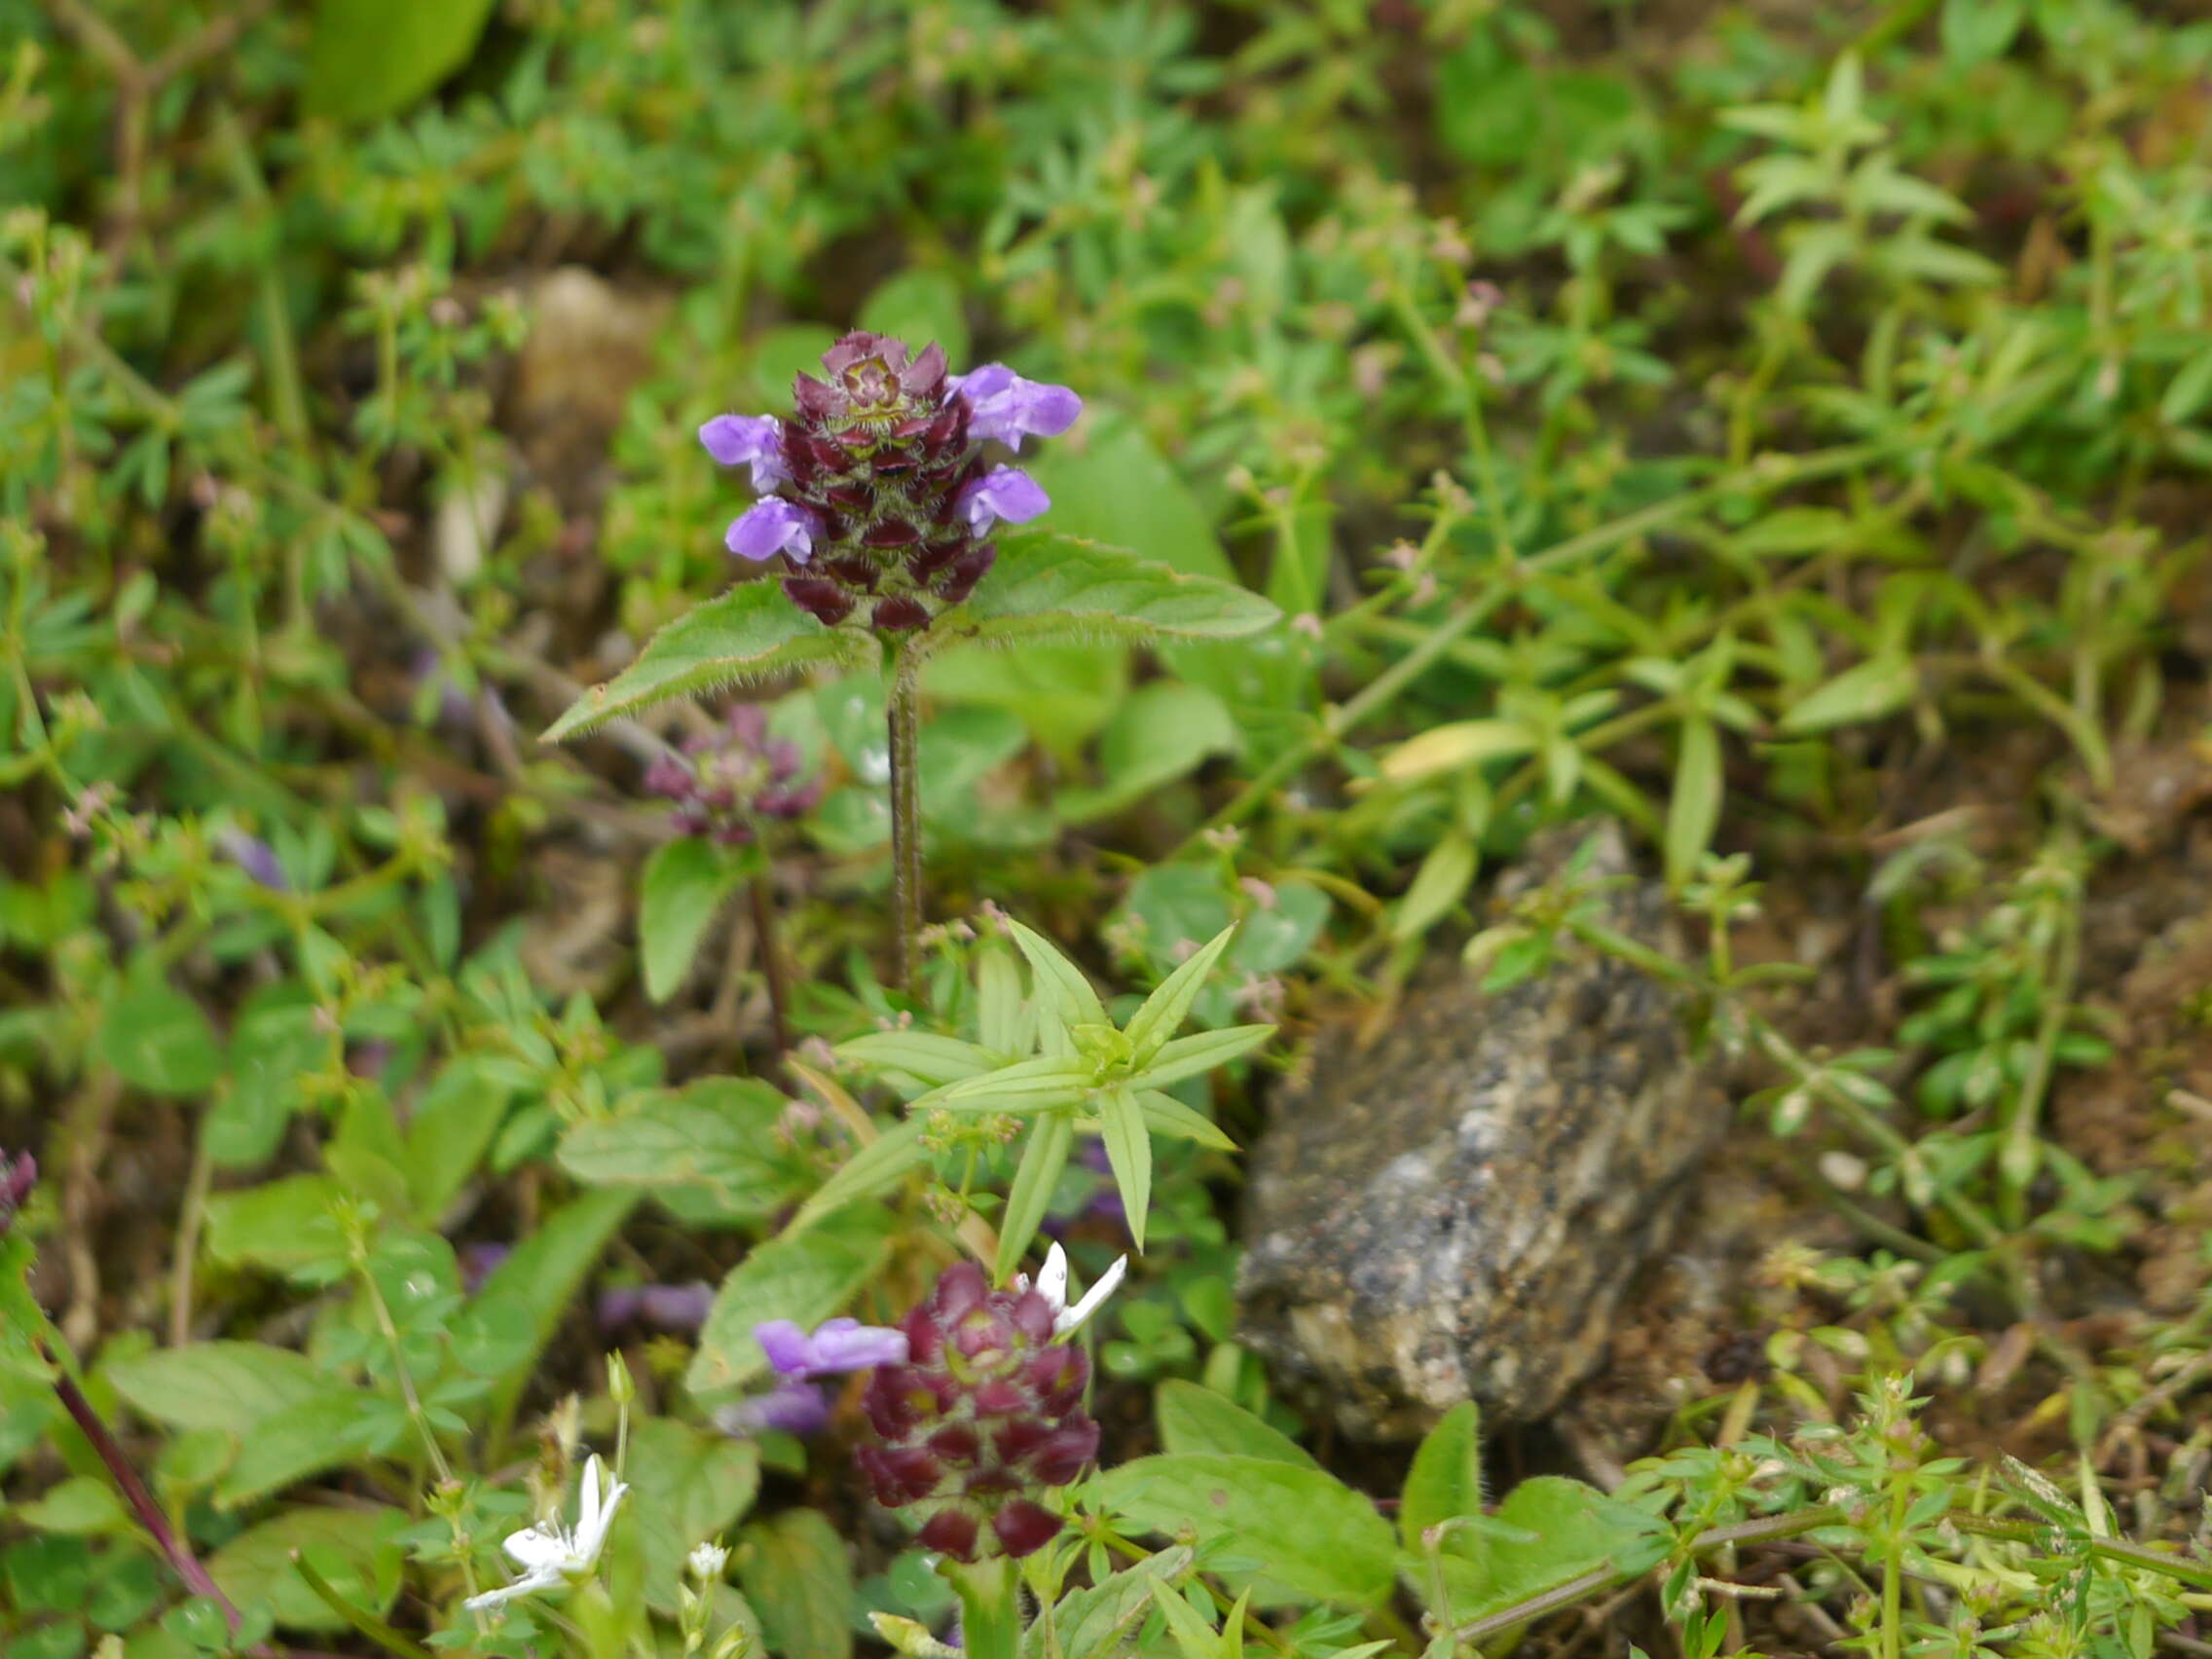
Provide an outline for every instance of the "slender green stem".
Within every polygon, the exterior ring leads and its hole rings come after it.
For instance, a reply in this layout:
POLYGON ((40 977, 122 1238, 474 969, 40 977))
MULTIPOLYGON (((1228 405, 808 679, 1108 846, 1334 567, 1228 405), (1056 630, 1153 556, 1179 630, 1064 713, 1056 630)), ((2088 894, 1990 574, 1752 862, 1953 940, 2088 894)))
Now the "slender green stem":
POLYGON ((440 1483, 449 1483, 455 1478, 423 1405, 406 1358, 402 1340, 387 1304, 363 1254, 355 1256, 356 1274, 368 1298, 377 1322, 390 1353, 405 1406, 427 1453, 428 1460, 440 1483))
POLYGON ((306 1559, 299 1550, 290 1552, 291 1564, 313 1595, 360 1635, 382 1647, 406 1659, 435 1659, 430 1651, 379 1618, 347 1601, 306 1559))
POLYGON ((917 980, 919 940, 924 909, 923 903, 918 764, 919 702, 919 655, 908 645, 901 645, 894 654, 888 695, 888 726, 892 835, 894 918, 897 938, 896 983, 899 989, 913 990, 917 980))
POLYGON ((751 878, 749 893, 756 944, 766 985, 778 1069, 794 1045, 790 1020, 790 993, 788 972, 781 948, 774 897, 766 873, 751 878))

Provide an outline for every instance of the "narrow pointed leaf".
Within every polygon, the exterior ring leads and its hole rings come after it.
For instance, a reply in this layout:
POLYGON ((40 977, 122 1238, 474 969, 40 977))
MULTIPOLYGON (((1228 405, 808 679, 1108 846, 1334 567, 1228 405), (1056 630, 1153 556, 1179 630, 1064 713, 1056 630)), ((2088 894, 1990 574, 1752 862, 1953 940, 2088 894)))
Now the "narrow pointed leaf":
POLYGON ((1147 1088, 1160 1088, 1194 1076, 1206 1074, 1263 1045, 1277 1029, 1272 1024, 1247 1024, 1196 1034, 1169 1042, 1134 1081, 1147 1088))
POLYGON ((1144 1113, 1133 1090, 1123 1088, 1102 1091, 1097 1098, 1103 1139, 1114 1177, 1126 1211, 1132 1242, 1142 1251, 1152 1174, 1152 1147, 1144 1113))
POLYGON ((1180 1027, 1204 985, 1206 978, 1237 931, 1234 922, 1192 955, 1157 988, 1129 1020, 1124 1032, 1140 1066, 1158 1052, 1180 1027))
POLYGON ((1022 1052, 1028 1046, 1023 1034, 1023 1005, 1019 973, 1012 957, 995 943, 980 950, 977 968, 978 1006, 978 1037, 983 1048, 1002 1053, 1022 1052))
POLYGON ((1042 1089, 1082 1089, 1091 1082, 1091 1068, 1068 1056, 1042 1055, 995 1068, 979 1075, 950 1083, 933 1089, 911 1103, 915 1111, 941 1107, 955 1109, 1026 1096, 1042 1089))
POLYGON ((748 581, 676 618, 652 637, 636 662, 612 681, 587 691, 544 733, 543 742, 560 742, 606 722, 697 691, 750 682, 820 662, 859 664, 874 649, 871 639, 857 629, 830 629, 791 603, 773 580, 748 581))
POLYGON ((1010 1190, 1001 1227, 993 1276, 1003 1284, 1020 1263, 1043 1219, 1073 1146, 1075 1131, 1070 1114, 1054 1113, 1037 1117, 1010 1190))
POLYGON ((1155 1089, 1138 1090, 1138 1099, 1152 1131, 1175 1138, 1191 1140, 1218 1151, 1235 1151, 1235 1143, 1209 1119, 1172 1096, 1155 1089))
POLYGON ((1040 995, 1051 999, 1069 1024, 1104 1023, 1107 1016, 1099 998, 1082 972, 1051 943, 1022 923, 1014 921, 1008 923, 1016 944, 1031 967, 1040 995))
POLYGON ((856 1061, 877 1072, 903 1075, 932 1088, 961 1082, 991 1069, 995 1055, 984 1047, 949 1037, 918 1031, 892 1031, 866 1034, 837 1045, 835 1051, 840 1060, 856 1061))

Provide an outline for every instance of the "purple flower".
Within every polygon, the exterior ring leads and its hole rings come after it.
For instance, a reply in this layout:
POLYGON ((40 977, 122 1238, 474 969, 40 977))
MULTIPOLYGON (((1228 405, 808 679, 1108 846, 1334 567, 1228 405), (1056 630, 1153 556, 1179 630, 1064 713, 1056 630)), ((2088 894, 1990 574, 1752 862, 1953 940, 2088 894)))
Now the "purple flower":
POLYGON ((594 1312, 601 1331, 610 1331, 635 1321, 663 1331, 686 1333, 695 1332, 703 1325, 714 1295, 713 1287, 701 1281, 685 1284, 653 1284, 614 1287, 600 1292, 594 1312))
POLYGON ((907 1355, 907 1338, 900 1330, 863 1325, 857 1319, 843 1317, 827 1320, 810 1336, 791 1320, 773 1320, 755 1325, 754 1334, 766 1353, 772 1368, 783 1378, 794 1380, 903 1363, 907 1355))
MULTIPOLYGON (((12 1160, 0 1152, 0 1235, 5 1235, 17 1214, 27 1200, 36 1183, 38 1165, 30 1153, 24 1151, 12 1160)), ((904 1344, 902 1337, 899 1357, 904 1357, 904 1344)))
POLYGON ((720 1407, 713 1416, 717 1425, 732 1436, 749 1436, 767 1431, 778 1431, 801 1437, 811 1436, 829 1425, 830 1407, 821 1388, 803 1382, 784 1382, 769 1393, 720 1407))
POLYGON ((494 1242, 477 1242, 463 1245, 459 1252, 459 1265, 464 1288, 472 1295, 479 1291, 490 1276, 512 1253, 512 1245, 494 1242))
POLYGON ((743 417, 725 414, 708 421, 699 429, 699 440, 716 461, 727 467, 750 463, 753 488, 763 495, 791 477, 784 456, 780 419, 772 416, 743 417))
POLYGON ((995 521, 1021 524, 1038 516, 1051 505, 1048 495, 1028 474, 1014 467, 1000 466, 963 485, 955 498, 956 511, 979 534, 987 534, 995 521))
POLYGON ((724 543, 732 554, 757 563, 787 552, 795 564, 805 564, 812 551, 814 538, 822 533, 822 524, 813 511, 773 496, 756 503, 729 525, 724 543))
POLYGON ((1082 400, 1067 387, 1024 380, 1004 364, 990 363, 949 381, 949 385, 971 409, 970 435, 979 439, 1002 441, 1018 454, 1024 436, 1053 437, 1067 430, 1082 412, 1082 400))
POLYGON ((793 744, 769 737, 766 712, 757 705, 740 704, 731 709, 721 730, 687 739, 682 755, 662 753, 648 765, 643 779, 644 790, 676 802, 672 816, 681 833, 711 836, 725 846, 752 843, 762 820, 789 821, 803 817, 819 800, 825 788, 821 778, 801 778, 805 760, 793 744))
POLYGON ((288 892, 290 885, 273 849, 265 842, 233 826, 225 826, 216 832, 216 839, 223 852, 229 857, 258 885, 276 892, 288 892))

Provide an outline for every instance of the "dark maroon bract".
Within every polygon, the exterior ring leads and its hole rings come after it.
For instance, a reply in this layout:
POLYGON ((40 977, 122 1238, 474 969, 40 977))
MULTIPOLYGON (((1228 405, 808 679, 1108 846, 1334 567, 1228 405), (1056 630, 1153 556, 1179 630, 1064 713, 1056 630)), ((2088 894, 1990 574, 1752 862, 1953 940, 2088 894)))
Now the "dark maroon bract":
POLYGON ((865 1396, 865 1407, 883 1444, 862 1449, 857 1457, 880 1503, 919 1513, 921 1546, 966 1561, 1031 1554, 1057 1534, 1062 1521, 1029 1494, 1072 1482, 1096 1454, 1100 1429, 1081 1405, 1090 1369, 1085 1351, 1058 1339, 1059 1313, 1048 1287, 1032 1288, 1021 1278, 1010 1289, 992 1290, 980 1267, 965 1262, 946 1269, 931 1296, 903 1321, 909 1358, 875 1370, 865 1396))

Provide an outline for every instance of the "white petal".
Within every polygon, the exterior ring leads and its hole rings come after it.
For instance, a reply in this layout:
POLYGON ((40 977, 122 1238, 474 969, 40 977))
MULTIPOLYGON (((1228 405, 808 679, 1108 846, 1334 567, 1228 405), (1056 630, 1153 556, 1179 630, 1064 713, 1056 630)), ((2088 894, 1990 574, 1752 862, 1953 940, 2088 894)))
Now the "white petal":
POLYGON ((594 1529, 600 1505, 603 1468, 601 1460, 596 1453, 588 1458, 582 1474, 576 1529, 579 1538, 594 1529))
POLYGON ((510 1558, 526 1570, 535 1572, 549 1569, 572 1552, 571 1541, 561 1529, 542 1524, 508 1535, 502 1546, 510 1558))
POLYGON ((1045 1263, 1038 1275, 1036 1288, 1056 1315, 1065 1308, 1069 1272, 1067 1259, 1063 1247, 1056 1240, 1051 1246, 1045 1263))
POLYGON ((1120 1284, 1126 1271, 1127 1259, 1125 1255, 1117 1260, 1076 1306, 1057 1315, 1054 1326, 1055 1335, 1064 1335, 1077 1329, 1101 1306, 1120 1284))
POLYGON ((590 1569, 601 1552, 621 1500, 629 1489, 626 1483, 614 1482, 607 1493, 604 1504, 586 1524, 580 1526, 575 1547, 575 1557, 571 1570, 581 1571, 590 1569))
POLYGON ((533 1571, 505 1586, 468 1598, 463 1604, 468 1608, 479 1609, 497 1605, 512 1599, 562 1585, 563 1580, 557 1571, 545 1569, 533 1571))

